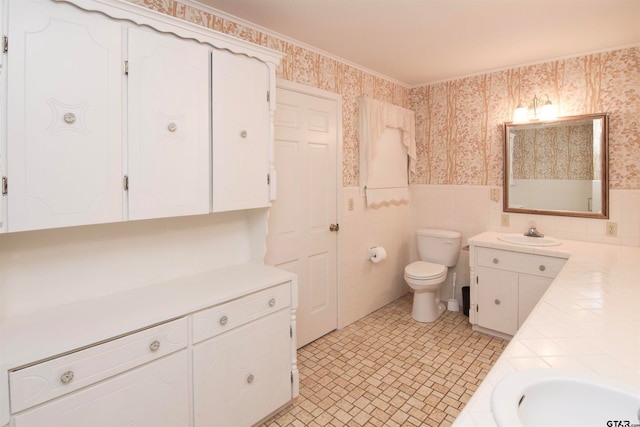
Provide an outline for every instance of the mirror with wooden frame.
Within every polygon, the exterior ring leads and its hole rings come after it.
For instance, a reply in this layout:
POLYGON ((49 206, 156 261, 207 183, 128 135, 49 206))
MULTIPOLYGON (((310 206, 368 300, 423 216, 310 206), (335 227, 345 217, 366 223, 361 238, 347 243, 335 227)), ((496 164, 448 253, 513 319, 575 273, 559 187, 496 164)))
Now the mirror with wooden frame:
POLYGON ((507 212, 608 219, 608 114, 591 114, 589 115, 569 116, 547 121, 540 121, 520 123, 510 122, 504 124, 504 161, 503 210, 507 212))

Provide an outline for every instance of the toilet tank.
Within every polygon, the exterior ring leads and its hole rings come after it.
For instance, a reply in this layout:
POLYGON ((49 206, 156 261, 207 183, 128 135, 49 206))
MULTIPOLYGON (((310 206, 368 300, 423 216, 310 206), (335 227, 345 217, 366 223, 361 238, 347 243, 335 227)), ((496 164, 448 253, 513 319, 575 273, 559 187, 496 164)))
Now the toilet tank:
POLYGON ((421 260, 444 265, 448 267, 456 266, 460 250, 461 236, 460 232, 448 230, 434 229, 423 228, 417 230, 417 240, 418 252, 421 260))

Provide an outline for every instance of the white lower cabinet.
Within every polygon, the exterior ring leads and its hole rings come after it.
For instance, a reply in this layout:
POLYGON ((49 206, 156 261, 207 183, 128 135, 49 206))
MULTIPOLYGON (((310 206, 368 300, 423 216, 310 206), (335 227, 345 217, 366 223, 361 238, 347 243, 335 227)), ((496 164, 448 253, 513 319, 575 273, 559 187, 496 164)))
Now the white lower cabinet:
MULTIPOLYGON (((291 401, 297 394, 297 372, 295 350, 295 285, 290 279, 274 284, 254 285, 237 275, 226 277, 232 285, 222 285, 235 290, 226 298, 222 298, 204 309, 195 308, 179 318, 95 343, 89 343, 60 355, 41 354, 38 360, 8 369, 10 420, 11 427, 102 427, 125 426, 148 427, 175 427, 250 426, 272 414, 291 401), (238 292, 235 287, 247 286, 247 292, 238 292)), ((171 295, 185 288, 178 280, 171 295)))
POLYGON ((194 379, 194 415, 196 427, 221 426, 251 426, 291 400, 291 366, 289 360, 291 339, 289 329, 290 316, 288 310, 283 310, 245 325, 196 345, 193 351, 194 379))
POLYGON ((21 427, 71 427, 133 425, 140 427, 172 426, 188 426, 190 420, 188 361, 188 323, 185 317, 42 362, 16 369, 9 373, 11 411, 15 414, 14 425, 21 427))
POLYGON ((493 248, 477 247, 472 245, 470 249, 471 253, 471 293, 470 322, 474 325, 472 329, 500 336, 513 336, 526 319, 563 266, 567 259, 548 256, 513 252, 493 248))
POLYGON ((478 280, 482 282, 482 285, 478 284, 477 303, 476 301, 478 325, 489 329, 499 331, 511 335, 516 333, 518 326, 518 274, 513 272, 482 267, 478 267, 477 274, 478 280))
POLYGON ((174 354, 113 378, 15 416, 14 427, 102 427, 125 426, 148 427, 188 427, 190 422, 188 356, 187 349, 174 354))
POLYGON ((550 285, 553 279, 549 278, 526 275, 519 275, 518 280, 518 328, 522 325, 544 293, 550 285))

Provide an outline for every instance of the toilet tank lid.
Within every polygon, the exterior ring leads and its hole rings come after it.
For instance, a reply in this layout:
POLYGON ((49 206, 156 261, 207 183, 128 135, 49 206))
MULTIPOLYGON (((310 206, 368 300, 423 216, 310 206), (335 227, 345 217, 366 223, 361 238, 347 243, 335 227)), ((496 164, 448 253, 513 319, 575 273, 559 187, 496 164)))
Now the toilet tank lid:
POLYGON ((417 230, 417 235, 432 237, 449 238, 461 238, 461 233, 456 231, 439 229, 427 228, 422 228, 417 230))

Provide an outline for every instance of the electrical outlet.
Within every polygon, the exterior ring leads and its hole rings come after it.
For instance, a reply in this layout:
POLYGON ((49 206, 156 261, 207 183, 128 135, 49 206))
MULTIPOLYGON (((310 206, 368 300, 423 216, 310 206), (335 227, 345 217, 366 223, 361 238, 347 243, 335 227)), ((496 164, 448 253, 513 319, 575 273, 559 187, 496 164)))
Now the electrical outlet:
POLYGON ((490 191, 490 199, 495 202, 498 202, 499 200, 499 189, 497 188, 491 188, 490 191))
POLYGON ((606 236, 613 237, 617 237, 617 223, 615 222, 607 222, 606 225, 606 236))
POLYGON ((348 198, 348 211, 353 211, 354 209, 354 199, 352 198, 348 198))
POLYGON ((509 227, 510 223, 510 219, 508 214, 502 214, 501 219, 501 226, 504 227, 509 227))

